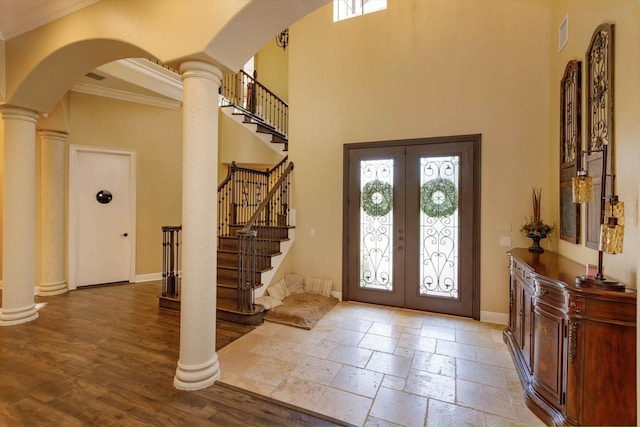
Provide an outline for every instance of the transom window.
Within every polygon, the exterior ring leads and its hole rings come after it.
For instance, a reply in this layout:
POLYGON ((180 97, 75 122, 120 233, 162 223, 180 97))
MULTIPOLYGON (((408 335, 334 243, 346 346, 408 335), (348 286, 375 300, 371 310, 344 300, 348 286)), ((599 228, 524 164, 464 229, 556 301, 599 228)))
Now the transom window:
POLYGON ((333 21, 335 22, 362 15, 386 9, 387 7, 387 0, 334 0, 334 16, 333 21))

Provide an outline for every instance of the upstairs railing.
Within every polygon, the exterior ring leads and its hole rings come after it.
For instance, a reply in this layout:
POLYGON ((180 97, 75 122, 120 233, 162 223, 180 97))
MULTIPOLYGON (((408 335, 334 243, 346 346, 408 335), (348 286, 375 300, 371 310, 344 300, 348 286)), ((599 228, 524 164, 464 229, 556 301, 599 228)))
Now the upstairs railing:
POLYGON ((239 275, 238 288, 238 310, 253 311, 255 303, 253 290, 257 287, 256 279, 258 251, 270 253, 275 251, 275 244, 281 236, 281 229, 289 227, 288 218, 290 197, 291 173, 294 166, 291 162, 283 171, 258 208, 241 230, 237 232, 238 240, 239 275))
POLYGON ((288 134, 288 104, 251 76, 242 70, 235 74, 224 76, 221 91, 227 105, 231 104, 241 109, 246 113, 271 127, 278 133, 286 138, 288 134))

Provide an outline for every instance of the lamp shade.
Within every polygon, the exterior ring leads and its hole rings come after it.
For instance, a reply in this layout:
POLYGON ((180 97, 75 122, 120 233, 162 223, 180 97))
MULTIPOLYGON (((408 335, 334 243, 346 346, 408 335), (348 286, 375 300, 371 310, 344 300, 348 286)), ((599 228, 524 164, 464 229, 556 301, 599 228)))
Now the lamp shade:
POLYGON ((605 214, 605 223, 608 222, 608 218, 615 217, 618 225, 625 226, 625 215, 624 202, 620 201, 616 201, 612 204, 610 201, 606 201, 604 210, 605 214))
POLYGON ((624 202, 618 201, 617 196, 613 196, 612 200, 604 202, 604 222, 601 226, 600 245, 599 249, 602 251, 613 254, 622 253, 623 246, 625 215, 624 208, 624 202))
POLYGON ((599 250, 612 254, 617 254, 622 253, 623 248, 624 230, 624 225, 601 224, 601 230, 599 250))
POLYGON ((573 203, 585 203, 593 201, 593 177, 586 175, 579 175, 579 176, 572 178, 572 185, 573 203))

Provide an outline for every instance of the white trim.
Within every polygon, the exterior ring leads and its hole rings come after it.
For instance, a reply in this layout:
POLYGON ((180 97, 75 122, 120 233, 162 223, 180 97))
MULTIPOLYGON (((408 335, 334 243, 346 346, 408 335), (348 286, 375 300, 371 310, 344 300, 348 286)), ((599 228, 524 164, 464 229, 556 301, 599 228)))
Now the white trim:
POLYGON ((507 313, 490 312, 486 311, 481 311, 480 321, 483 322, 507 325, 509 320, 509 314, 507 313))
POLYGON ((72 91, 79 93, 83 93, 98 96, 142 104, 158 107, 176 110, 182 106, 182 102, 169 99, 140 94, 94 85, 80 83, 72 86, 72 91))
POLYGON ((79 178, 78 173, 78 153, 82 152, 124 155, 129 157, 129 194, 130 198, 129 203, 130 209, 129 216, 130 226, 129 230, 130 254, 130 261, 129 282, 135 282, 136 254, 136 181, 136 154, 134 151, 115 149, 104 147, 84 146, 71 144, 69 147, 69 207, 68 230, 68 290, 77 290, 76 271, 77 236, 78 212, 77 190, 79 178))
POLYGON ((153 273, 137 275, 135 277, 135 283, 140 283, 153 281, 162 280, 162 274, 163 273, 159 272, 157 273, 153 273))
POLYGON ((342 301, 342 292, 340 291, 331 291, 331 296, 335 297, 336 298, 340 301, 342 301))

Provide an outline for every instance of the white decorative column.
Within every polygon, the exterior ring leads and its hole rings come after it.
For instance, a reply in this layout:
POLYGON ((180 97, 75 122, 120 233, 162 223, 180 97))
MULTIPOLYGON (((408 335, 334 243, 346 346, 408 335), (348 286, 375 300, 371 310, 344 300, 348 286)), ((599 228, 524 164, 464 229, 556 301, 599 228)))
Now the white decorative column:
POLYGON ((65 238, 64 233, 65 226, 64 221, 64 159, 67 134, 63 132, 42 130, 39 131, 41 146, 41 189, 40 193, 41 207, 41 277, 39 289, 39 295, 44 296, 62 294, 68 291, 64 273, 65 238))
POLYGON ((0 110, 4 123, 3 194, 4 198, 3 209, 4 220, 3 235, 3 297, 0 312, 0 326, 10 326, 37 320, 38 314, 34 300, 35 276, 34 272, 35 228, 35 153, 37 112, 19 107, 5 106, 0 110))
POLYGON ((182 267, 180 353, 174 381, 175 388, 186 390, 195 390, 210 387, 220 376, 219 363, 215 349, 216 333, 216 298, 217 186, 218 150, 218 90, 221 84, 222 72, 215 67, 204 62, 190 61, 182 64, 180 68, 183 84, 183 171, 182 194, 182 267))

